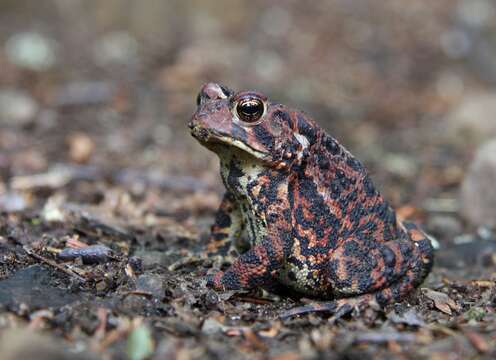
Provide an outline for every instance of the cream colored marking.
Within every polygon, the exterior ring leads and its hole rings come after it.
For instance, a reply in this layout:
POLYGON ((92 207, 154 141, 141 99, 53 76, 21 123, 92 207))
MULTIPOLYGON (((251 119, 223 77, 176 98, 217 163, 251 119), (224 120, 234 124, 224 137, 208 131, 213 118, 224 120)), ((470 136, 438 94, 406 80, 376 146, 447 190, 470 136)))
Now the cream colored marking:
POLYGON ((216 88, 217 86, 216 92, 217 90, 217 96, 221 99, 226 99, 227 97, 224 93, 221 88, 218 84, 215 84, 216 88))
POLYGON ((314 270, 310 270, 305 263, 302 268, 290 263, 286 263, 283 268, 279 271, 278 276, 278 280, 283 284, 291 288, 296 291, 315 296, 322 295, 327 290, 324 288, 319 286, 316 282, 318 275, 314 270), (291 280, 288 276, 290 272, 294 273, 296 280, 291 280), (307 277, 309 273, 313 274, 311 279, 307 278, 307 277))
POLYGON ((309 145, 309 143, 308 138, 303 135, 296 133, 295 132, 294 136, 302 146, 304 151, 309 145))
MULTIPOLYGON (((224 151, 227 154, 221 154, 217 153, 221 158, 223 157, 227 158, 235 152, 240 156, 241 152, 242 151, 246 152, 245 156, 253 155, 252 156, 262 160, 268 158, 268 155, 251 147, 239 140, 226 136, 217 136, 216 138, 220 141, 228 145, 224 151), (229 147, 230 144, 233 148, 229 147)), ((255 162, 252 159, 251 162, 255 162)))

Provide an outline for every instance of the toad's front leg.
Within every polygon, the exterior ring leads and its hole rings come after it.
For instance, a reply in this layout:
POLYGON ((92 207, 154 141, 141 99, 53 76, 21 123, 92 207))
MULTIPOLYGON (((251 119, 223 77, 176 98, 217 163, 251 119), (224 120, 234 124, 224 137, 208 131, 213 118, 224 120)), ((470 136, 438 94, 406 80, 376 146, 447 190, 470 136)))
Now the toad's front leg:
POLYGON ((242 234, 243 230, 243 223, 241 213, 239 207, 236 203, 234 197, 231 192, 226 192, 216 214, 214 223, 211 228, 211 231, 207 247, 207 253, 209 257, 216 257, 214 256, 226 257, 231 251, 236 249, 235 246, 242 234))
POLYGON ((277 237, 272 238, 268 236, 266 238, 236 259, 232 265, 224 272, 220 271, 207 277, 207 286, 212 287, 217 290, 232 290, 249 289, 270 283, 277 275, 277 271, 281 268, 284 257, 284 253, 282 243, 277 237))

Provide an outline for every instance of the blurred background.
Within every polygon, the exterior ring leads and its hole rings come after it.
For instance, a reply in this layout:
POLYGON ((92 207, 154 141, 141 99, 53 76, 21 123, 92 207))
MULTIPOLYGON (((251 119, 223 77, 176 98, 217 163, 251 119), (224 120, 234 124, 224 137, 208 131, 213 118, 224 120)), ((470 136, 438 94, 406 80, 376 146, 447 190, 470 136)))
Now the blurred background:
MULTIPOLYGON (((195 95, 203 83, 214 80, 235 89, 258 89, 273 99, 306 111, 368 166, 373 177, 402 215, 430 219, 438 215, 441 236, 460 233, 467 222, 476 226, 495 223, 496 197, 492 181, 496 176, 486 167, 495 153, 482 147, 476 166, 469 167, 479 147, 496 136, 496 2, 488 0, 395 1, 343 0, 303 2, 221 0, 217 1, 47 0, 42 2, 2 0, 0 6, 0 207, 6 211, 34 207, 52 193, 31 193, 22 176, 71 169, 84 178, 103 170, 106 178, 134 179, 140 175, 173 189, 180 183, 189 192, 205 185, 218 197, 222 191, 215 157, 189 137, 186 124, 195 109, 195 95)), ((71 200, 99 202, 105 190, 80 188, 65 195, 71 200)))
POLYGON ((344 358, 468 358, 494 358, 496 234, 496 1, 492 0, 332 0, 326 1, 156 0, 0 0, 0 337, 1 359, 90 358, 89 351, 111 358, 145 359, 156 350, 156 359, 257 358, 280 355, 277 359, 344 358), (207 290, 202 279, 212 265, 199 257, 224 190, 218 174, 218 159, 190 136, 186 125, 194 111, 197 92, 209 80, 240 90, 256 89, 271 99, 305 111, 366 164, 375 182, 402 218, 414 220, 438 240, 435 267, 416 297, 417 306, 402 305, 373 316, 372 310, 349 322, 314 314, 281 323, 278 312, 298 304, 292 298, 222 294, 207 290), (64 254, 90 250, 97 263, 84 263, 83 255, 68 259, 64 254), (38 337, 19 328, 52 330, 52 336, 38 337), (71 352, 59 357, 62 346, 71 352))

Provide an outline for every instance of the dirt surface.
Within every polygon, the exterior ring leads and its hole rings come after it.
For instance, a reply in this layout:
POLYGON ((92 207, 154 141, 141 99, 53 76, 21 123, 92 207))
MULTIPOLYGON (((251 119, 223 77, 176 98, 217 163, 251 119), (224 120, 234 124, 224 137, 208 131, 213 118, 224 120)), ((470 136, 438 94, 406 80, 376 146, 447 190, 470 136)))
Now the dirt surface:
POLYGON ((458 195, 467 171, 473 171, 465 188, 488 177, 470 166, 479 146, 496 135, 491 105, 496 101, 496 6, 491 1, 337 1, 304 3, 296 1, 158 1, 44 1, 3 1, 0 5, 0 292, 0 358, 5 359, 146 359, 257 359, 372 358, 493 359, 496 355, 496 234, 490 226, 469 216, 482 206, 458 195), (423 286, 404 303, 336 316, 324 311, 283 319, 280 313, 313 300, 262 291, 218 293, 206 288, 203 277, 215 264, 204 256, 205 239, 223 192, 216 158, 190 138, 186 124, 194 110, 196 93, 205 81, 217 81, 238 89, 255 88, 280 101, 305 110, 367 165, 378 187, 398 210, 398 216, 419 222, 438 242, 435 267, 423 286))

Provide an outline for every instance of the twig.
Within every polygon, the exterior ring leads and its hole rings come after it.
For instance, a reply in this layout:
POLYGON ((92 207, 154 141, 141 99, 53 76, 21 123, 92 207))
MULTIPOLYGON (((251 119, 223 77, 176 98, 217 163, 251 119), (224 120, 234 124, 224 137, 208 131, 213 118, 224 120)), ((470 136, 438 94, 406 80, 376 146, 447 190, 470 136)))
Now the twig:
POLYGON ((179 260, 168 266, 168 270, 171 271, 176 271, 186 266, 199 264, 200 263, 207 260, 203 258, 196 255, 192 255, 192 256, 187 257, 179 260))
POLYGON ((123 298, 124 298, 130 295, 135 295, 142 296, 146 298, 152 298, 153 296, 153 294, 152 293, 140 290, 134 290, 126 292, 123 294, 123 298))
POLYGON ((236 297, 236 299, 241 301, 244 302, 262 305, 270 304, 274 301, 268 299, 260 298, 245 296, 238 296, 240 297, 236 297))
POLYGON ((33 252, 25 246, 23 246, 23 248, 26 252, 30 256, 47 264, 69 275, 70 276, 74 277, 83 283, 87 281, 88 280, 78 274, 72 270, 60 265, 53 261, 44 257, 33 252))
POLYGON ((317 302, 310 304, 302 306, 295 307, 288 310, 285 310, 279 313, 279 317, 283 320, 287 319, 291 317, 310 313, 325 312, 333 313, 337 311, 338 307, 336 302, 332 301, 333 302, 325 302, 317 303, 317 302))

